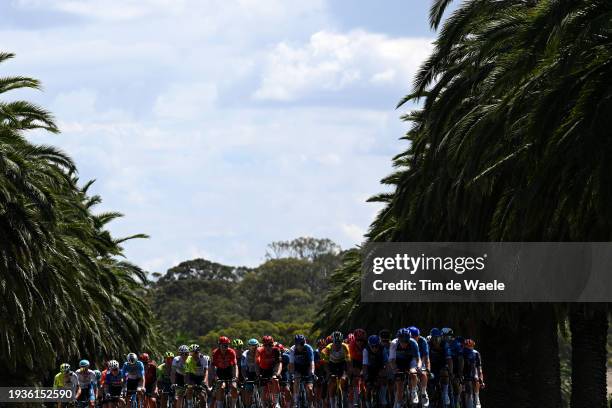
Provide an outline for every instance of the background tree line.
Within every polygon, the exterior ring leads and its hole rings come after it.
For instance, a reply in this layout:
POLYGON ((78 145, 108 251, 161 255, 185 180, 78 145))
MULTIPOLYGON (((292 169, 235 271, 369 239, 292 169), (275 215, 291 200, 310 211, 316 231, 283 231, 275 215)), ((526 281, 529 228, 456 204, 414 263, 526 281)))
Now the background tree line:
POLYGON ((264 334, 270 334, 284 342, 289 342, 293 335, 299 332, 309 333, 328 288, 328 277, 341 264, 341 248, 330 240, 302 237, 289 241, 280 241, 269 244, 265 262, 254 268, 228 266, 201 259, 187 261, 169 269, 165 275, 157 274, 157 281, 151 284, 147 297, 153 311, 160 321, 168 339, 175 345, 196 342, 209 348, 214 346, 219 335, 223 334, 234 338, 238 337, 246 341, 250 336, 259 338, 264 334))

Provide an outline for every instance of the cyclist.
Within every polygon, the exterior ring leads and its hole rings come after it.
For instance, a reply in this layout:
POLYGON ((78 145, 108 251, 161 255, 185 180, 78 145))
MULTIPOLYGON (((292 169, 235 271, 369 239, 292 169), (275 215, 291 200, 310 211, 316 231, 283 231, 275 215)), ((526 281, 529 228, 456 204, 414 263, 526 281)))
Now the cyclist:
POLYGON ((271 336, 267 335, 262 338, 262 345, 257 349, 256 358, 260 377, 270 381, 271 385, 271 391, 273 395, 273 400, 276 408, 280 408, 280 397, 279 399, 280 389, 279 379, 281 372, 282 366, 281 362, 282 354, 280 349, 274 345, 274 340, 271 336))
POLYGON ((104 398, 102 402, 104 407, 110 408, 111 407, 120 400, 122 390, 124 386, 124 379, 119 368, 119 362, 115 360, 108 361, 108 368, 104 374, 103 379, 103 388, 104 398))
POLYGON ((96 369, 94 370, 93 370, 96 380, 95 390, 96 396, 96 400, 100 400, 102 398, 101 391, 101 383, 102 375, 101 371, 100 371, 96 369))
POLYGON ((379 392, 379 403, 384 406, 388 404, 386 394, 383 390, 383 386, 386 382, 386 367, 388 363, 388 354, 386 349, 382 346, 380 337, 377 335, 371 335, 368 339, 367 347, 363 350, 362 367, 362 377, 365 379, 367 396, 366 401, 367 408, 374 408, 369 405, 371 399, 370 396, 378 386, 379 392))
POLYGON ((279 383, 280 387, 280 397, 282 401, 280 405, 284 408, 290 408, 292 401, 292 392, 290 387, 291 381, 292 383, 291 375, 289 371, 290 357, 290 350, 285 348, 281 343, 275 343, 275 347, 279 349, 281 353, 281 370, 279 383))
POLYGON ((423 407, 429 407, 429 398, 427 392, 427 385, 431 368, 429 358, 429 346, 427 340, 420 336, 420 331, 415 325, 408 328, 411 336, 417 343, 419 350, 419 354, 421 358, 421 362, 417 369, 420 381, 419 386, 420 384, 421 403, 423 407))
POLYGON ((475 341, 469 338, 464 341, 463 357, 464 363, 464 368, 463 375, 468 387, 473 386, 472 392, 473 390, 475 408, 481 408, 479 394, 481 387, 484 387, 484 375, 482 369, 482 364, 480 354, 475 348, 475 341))
POLYGON ((186 361, 189 355, 189 350, 186 344, 178 347, 178 355, 174 357, 171 370, 171 382, 175 385, 174 389, 175 393, 175 408, 182 408, 184 399, 185 387, 186 382, 185 375, 185 369, 186 361))
POLYGON ((259 344, 258 339, 252 338, 247 341, 247 349, 242 353, 241 362, 241 372, 245 381, 243 392, 244 406, 250 408, 252 401, 253 390, 257 379, 257 372, 258 370, 256 360, 256 355, 259 344))
POLYGON ((327 345, 326 341, 323 337, 317 340, 317 348, 314 352, 315 374, 315 398, 318 407, 321 404, 325 404, 326 398, 327 387, 325 381, 325 362, 321 355, 322 351, 327 345))
POLYGON ((89 369, 90 364, 88 360, 84 359, 79 362, 79 370, 77 371, 78 389, 76 395, 76 401, 89 401, 89 406, 93 408, 94 407, 97 394, 96 379, 94 371, 89 369))
POLYGON ((144 364, 140 361, 138 361, 137 355, 132 352, 126 356, 126 360, 121 370, 122 377, 126 379, 125 383, 126 393, 126 397, 125 401, 126 405, 129 405, 129 399, 135 391, 140 404, 142 407, 144 395, 143 390, 145 385, 144 370, 144 364))
MULTIPOLYGON (((74 398, 76 394, 79 382, 78 381, 77 374, 72 371, 68 363, 64 363, 60 365, 60 371, 55 375, 54 380, 53 388, 58 389, 63 388, 71 391, 72 398, 74 398)), ((60 401, 60 403, 58 403, 58 407, 62 406, 60 401)))
POLYGON ((434 379, 436 379, 440 383, 442 391, 442 401, 444 406, 450 405, 450 399, 448 391, 449 385, 449 367, 452 367, 452 359, 449 344, 443 341, 441 329, 436 328, 432 328, 429 337, 429 354, 431 370, 434 379))
POLYGON ((416 388, 417 382, 417 368, 421 365, 420 361, 419 348, 417 342, 410 337, 410 332, 406 327, 398 330, 396 338, 391 343, 389 353, 389 363, 393 368, 395 375, 395 408, 401 408, 404 395, 404 378, 407 370, 410 378, 410 389, 411 399, 413 404, 418 404, 419 400, 416 388))
POLYGON ((328 381, 328 392, 330 408, 335 408, 336 404, 336 395, 337 381, 340 381, 340 386, 342 389, 346 389, 347 381, 347 373, 349 372, 350 356, 349 346, 343 342, 342 332, 336 331, 332 333, 332 342, 326 346, 322 355, 326 363, 325 365, 328 377, 335 376, 336 381, 328 381))
POLYGON ((218 340, 218 347, 212 351, 212 367, 215 368, 217 380, 222 381, 221 386, 217 388, 215 395, 216 404, 217 408, 223 408, 224 396, 225 387, 229 386, 231 391, 231 408, 235 408, 238 395, 236 381, 238 374, 237 358, 236 353, 230 346, 230 339, 225 336, 220 336, 218 340))
POLYGON ((138 359, 143 363, 144 367, 145 398, 145 405, 148 407, 155 408, 156 404, 157 386, 157 366, 155 362, 156 361, 152 361, 147 353, 142 353, 138 359))
POLYGON ((293 386, 293 401, 295 406, 298 407, 298 402, 300 390, 300 381, 304 382, 306 390, 306 395, 310 407, 313 403, 314 397, 313 385, 315 372, 314 352, 311 346, 306 343, 305 335, 299 334, 294 337, 294 344, 289 351, 289 370, 293 375, 295 380, 293 386))
MULTIPOLYGON (((386 375, 387 381, 385 381, 380 393, 384 394, 388 401, 392 401, 393 396, 391 390, 393 387, 395 375, 393 370, 390 364, 387 364, 386 375)), ((391 331, 387 329, 383 329, 379 331, 379 336, 381 340, 381 345, 388 355, 389 353, 391 341, 391 331)))
POLYGON ((445 327, 441 329, 443 341, 447 343, 450 349, 451 355, 451 363, 449 366, 449 372, 454 393, 458 401, 460 400, 461 388, 461 382, 463 370, 463 345, 464 339, 460 336, 455 337, 452 328, 445 327))
POLYGON ((185 371, 187 382, 190 386, 187 390, 186 397, 189 401, 192 397, 193 390, 191 386, 200 386, 200 407, 206 407, 207 403, 207 398, 206 391, 208 387, 208 368, 210 364, 210 360, 208 356, 201 353, 199 344, 192 344, 189 348, 191 355, 187 357, 185 368, 185 371))
POLYGON ((367 334, 365 330, 359 328, 354 330, 354 332, 348 336, 349 338, 348 344, 349 348, 351 361, 350 364, 350 368, 352 391, 349 396, 351 399, 354 405, 358 405, 360 400, 359 398, 362 386, 360 379, 362 369, 363 351, 367 344, 367 334))
POLYGON ((238 367, 238 378, 240 384, 244 381, 243 375, 241 369, 242 371, 241 362, 240 364, 241 357, 244 351, 244 341, 238 338, 236 338, 231 340, 231 347, 235 350, 237 358, 239 362, 238 367))
POLYGON ((161 402, 161 407, 167 407, 167 399, 171 397, 172 393, 172 389, 171 387, 172 383, 171 376, 172 369, 172 365, 174 358, 174 352, 169 351, 164 354, 164 362, 158 365, 156 374, 158 385, 158 397, 160 393, 161 394, 160 398, 161 402))

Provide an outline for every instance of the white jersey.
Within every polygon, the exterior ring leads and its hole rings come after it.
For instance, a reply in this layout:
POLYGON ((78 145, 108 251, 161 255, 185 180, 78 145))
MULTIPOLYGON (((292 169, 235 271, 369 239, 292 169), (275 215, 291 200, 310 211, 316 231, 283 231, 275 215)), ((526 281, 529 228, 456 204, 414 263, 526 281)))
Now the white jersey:
POLYGON ((79 385, 82 389, 86 389, 93 385, 94 387, 96 384, 96 377, 94 371, 88 369, 84 371, 80 369, 77 372, 76 377, 77 375, 77 381, 79 385))
POLYGON ((255 356, 256 353, 251 351, 247 349, 242 354, 241 361, 241 365, 242 369, 246 371, 246 372, 253 373, 257 371, 257 364, 255 356))
POLYGON ((182 356, 177 356, 173 359, 172 366, 172 371, 180 375, 185 375, 186 358, 185 360, 180 357, 182 356))

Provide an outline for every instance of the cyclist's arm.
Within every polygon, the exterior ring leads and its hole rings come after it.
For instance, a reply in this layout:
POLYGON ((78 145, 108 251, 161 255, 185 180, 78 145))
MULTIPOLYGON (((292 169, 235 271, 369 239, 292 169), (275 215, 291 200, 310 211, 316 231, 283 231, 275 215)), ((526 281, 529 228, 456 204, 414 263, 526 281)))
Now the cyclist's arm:
POLYGON ((367 366, 369 365, 369 359, 368 350, 366 347, 363 351, 362 356, 362 364, 361 375, 364 376, 367 370, 367 366))
POLYGON ((390 366, 392 370, 396 371, 397 370, 396 361, 396 355, 397 343, 392 342, 390 346, 389 351, 388 361, 390 366))
POLYGON ((170 379, 172 384, 176 384, 176 367, 173 360, 173 362, 171 366, 170 379))
POLYGON ((291 350, 289 353, 289 361, 288 370, 290 373, 294 373, 295 369, 295 351, 296 350, 292 349, 291 350))

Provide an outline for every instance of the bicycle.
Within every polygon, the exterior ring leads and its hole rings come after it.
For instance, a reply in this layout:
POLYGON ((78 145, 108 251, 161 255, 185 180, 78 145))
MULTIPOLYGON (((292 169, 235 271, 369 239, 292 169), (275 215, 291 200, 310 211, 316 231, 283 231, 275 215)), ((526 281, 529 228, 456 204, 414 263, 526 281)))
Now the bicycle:
POLYGON ((158 397, 157 403, 159 408, 173 408, 174 392, 173 388, 171 384, 162 384, 161 389, 158 393, 159 399, 158 397))
POLYGON ((271 387, 272 381, 275 377, 266 378, 262 377, 260 379, 260 385, 263 389, 263 395, 262 404, 264 408, 273 408, 275 405, 273 398, 274 398, 273 394, 271 387))
POLYGON ((263 408, 263 403, 262 405, 261 397, 259 391, 259 382, 254 380, 248 380, 244 381, 244 383, 245 389, 247 385, 252 385, 251 398, 251 402, 250 406, 245 408, 263 408))
POLYGON ((336 408, 344 408, 345 403, 344 402, 344 396, 340 379, 340 377, 334 374, 330 374, 329 379, 330 381, 334 381, 336 385, 335 394, 336 404, 336 408))
MULTIPOLYGON (((309 378, 308 377, 300 376, 298 378, 299 383, 298 390, 298 403, 297 407, 300 408, 310 408, 311 406, 311 401, 309 401, 306 389, 306 383, 305 378, 309 378)), ((293 387, 290 388, 293 389, 293 387)))
POLYGON ((129 407, 132 408, 143 408, 143 406, 142 402, 138 397, 138 391, 136 390, 129 390, 131 391, 126 391, 126 395, 128 396, 129 403, 129 407))
POLYGON ((202 407, 206 406, 207 400, 207 391, 208 391, 206 387, 200 384, 196 384, 194 385, 188 385, 186 389, 192 390, 190 399, 185 398, 187 408, 195 408, 202 407))
POLYGON ((218 388, 219 387, 223 387, 224 391, 224 398, 223 403, 225 408, 230 408, 232 405, 231 386, 230 388, 231 383, 235 382, 236 380, 235 378, 230 380, 224 379, 217 379, 215 382, 215 392, 212 392, 215 394, 218 388))

